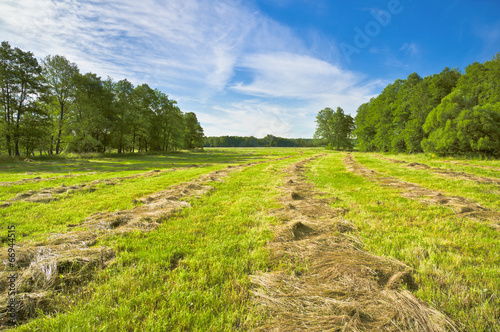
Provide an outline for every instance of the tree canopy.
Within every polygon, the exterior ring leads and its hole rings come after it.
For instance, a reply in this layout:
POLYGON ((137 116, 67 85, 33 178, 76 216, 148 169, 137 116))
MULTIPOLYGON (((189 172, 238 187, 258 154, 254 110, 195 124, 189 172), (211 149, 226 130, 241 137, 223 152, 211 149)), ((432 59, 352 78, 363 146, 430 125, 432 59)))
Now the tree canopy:
POLYGON ((330 147, 338 150, 343 149, 352 149, 353 145, 351 135, 354 129, 354 119, 349 115, 344 114, 343 108, 337 107, 336 112, 327 107, 319 112, 316 118, 317 128, 314 137, 330 147))
POLYGON ((499 135, 500 121, 500 53, 484 64, 474 63, 468 66, 463 74, 457 69, 445 68, 441 73, 422 78, 416 73, 411 74, 404 80, 397 80, 385 88, 381 94, 359 107, 355 118, 357 145, 361 151, 384 151, 413 153, 422 151, 436 153, 440 155, 451 155, 472 153, 500 157, 499 135))
POLYGON ((80 73, 77 65, 60 55, 49 55, 39 63, 33 54, 10 46, 9 42, 3 41, 0 48, 0 153, 18 156, 22 154, 29 156, 35 153, 58 154, 64 151, 75 152, 104 152, 115 151, 119 153, 128 152, 168 151, 182 148, 191 149, 203 147, 204 132, 194 113, 183 113, 179 108, 176 101, 171 99, 164 93, 145 84, 135 86, 126 79, 115 82, 109 77, 105 80, 93 73, 80 73))

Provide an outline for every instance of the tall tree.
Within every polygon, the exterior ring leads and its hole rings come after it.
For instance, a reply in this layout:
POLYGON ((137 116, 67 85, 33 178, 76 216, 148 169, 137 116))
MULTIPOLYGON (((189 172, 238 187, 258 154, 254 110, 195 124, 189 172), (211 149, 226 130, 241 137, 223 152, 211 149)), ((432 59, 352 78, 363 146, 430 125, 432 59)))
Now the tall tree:
POLYGON ((75 78, 79 71, 76 64, 72 63, 63 56, 56 55, 54 56, 49 55, 42 61, 43 67, 43 75, 47 84, 47 94, 48 104, 55 105, 55 112, 57 119, 57 130, 55 140, 56 143, 55 152, 58 155, 61 151, 61 137, 66 114, 74 100, 76 91, 75 86, 75 78))
POLYGON ((154 114, 152 110, 155 96, 155 92, 146 84, 138 85, 134 90, 133 97, 134 103, 136 106, 136 114, 133 118, 132 122, 133 138, 132 140, 133 150, 137 147, 139 151, 143 150, 147 153, 148 149, 148 144, 150 136, 152 122, 151 120, 154 114))
POLYGON ((185 122, 185 128, 184 143, 185 141, 184 147, 188 149, 201 148, 203 147, 203 142, 204 134, 203 129, 197 119, 196 114, 192 112, 189 112, 184 114, 185 122))
POLYGON ((72 129, 70 135, 70 150, 77 152, 105 152, 110 143, 109 136, 114 121, 113 96, 110 85, 103 81, 96 74, 88 73, 84 75, 77 74, 75 79, 76 91, 75 101, 71 116, 70 125, 72 129))
POLYGON ((315 135, 315 138, 323 139, 330 147, 336 147, 337 150, 341 149, 348 149, 352 148, 351 136, 355 127, 353 118, 349 115, 345 115, 343 109, 338 106, 335 112, 330 108, 326 108, 320 111, 316 117, 317 127, 315 135))
POLYGON ((20 156, 19 145, 23 115, 28 105, 32 102, 43 88, 41 72, 42 70, 37 60, 31 52, 25 52, 18 48, 11 48, 8 42, 2 42, 0 50, 0 79, 2 106, 6 122, 5 132, 9 155, 12 155, 11 144, 11 138, 13 138, 14 148, 14 155, 20 156))
POLYGON ((17 79, 14 67, 15 58, 14 57, 13 50, 8 42, 2 42, 0 49, 0 91, 2 115, 3 121, 2 132, 5 137, 5 143, 10 157, 12 154, 12 143, 11 143, 13 131, 13 117, 15 105, 14 95, 17 91, 16 87, 17 79))
POLYGON ((137 116, 133 97, 134 87, 127 79, 112 83, 112 87, 114 96, 114 109, 115 113, 113 127, 113 147, 117 149, 118 153, 124 152, 127 147, 132 145, 130 134, 131 134, 132 130, 133 117, 137 116))
MULTIPOLYGON (((164 150, 167 151, 170 149, 176 149, 182 147, 182 139, 185 126, 185 119, 175 100, 169 100, 164 106, 163 113, 164 111, 164 119, 165 121, 163 127, 164 150)), ((203 130, 201 129, 202 138, 203 136, 203 130)), ((198 144, 200 139, 197 139, 198 144)))

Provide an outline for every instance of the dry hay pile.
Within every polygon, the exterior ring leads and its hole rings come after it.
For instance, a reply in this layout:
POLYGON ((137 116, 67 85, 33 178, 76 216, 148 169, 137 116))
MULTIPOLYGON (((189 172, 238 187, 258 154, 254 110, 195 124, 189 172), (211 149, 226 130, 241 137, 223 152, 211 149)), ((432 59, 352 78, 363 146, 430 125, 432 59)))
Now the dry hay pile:
MULTIPOLYGON (((57 238, 46 245, 32 245, 20 244, 15 246, 16 252, 16 272, 10 272, 7 265, 8 259, 7 250, 2 251, 0 258, 4 263, 4 269, 0 274, 0 327, 7 325, 9 317, 7 304, 10 297, 8 293, 9 289, 8 277, 13 273, 17 273, 16 286, 16 306, 18 322, 22 322, 37 314, 37 309, 46 313, 59 310, 54 305, 53 300, 57 293, 78 289, 93 278, 96 270, 104 268, 115 255, 112 249, 105 247, 92 247, 88 244, 94 244, 96 236, 88 234, 88 241, 82 241, 75 243, 56 244, 57 238)), ((84 237, 83 232, 79 236, 81 241, 84 237)))
POLYGON ((252 283, 256 286, 253 293, 265 319, 259 323, 258 330, 275 331, 376 331, 456 331, 455 325, 445 316, 414 297, 410 291, 418 288, 411 275, 411 269, 400 262, 372 255, 362 250, 362 243, 355 237, 357 227, 341 217, 346 213, 344 209, 332 209, 328 203, 333 199, 317 198, 320 193, 315 191, 312 184, 306 183, 301 175, 305 163, 312 159, 307 159, 293 165, 288 169, 291 175, 282 190, 287 194, 281 199, 284 207, 277 212, 283 224, 276 227, 276 237, 269 245, 276 271, 251 276, 252 283))
POLYGON ((448 196, 434 190, 423 187, 413 183, 403 181, 394 177, 385 176, 356 162, 350 153, 343 160, 347 170, 356 174, 362 175, 385 186, 393 187, 401 191, 401 196, 410 199, 417 199, 428 204, 435 205, 442 205, 448 207, 457 215, 477 219, 490 221, 493 228, 500 229, 500 212, 491 210, 475 203, 466 198, 459 196, 448 196))

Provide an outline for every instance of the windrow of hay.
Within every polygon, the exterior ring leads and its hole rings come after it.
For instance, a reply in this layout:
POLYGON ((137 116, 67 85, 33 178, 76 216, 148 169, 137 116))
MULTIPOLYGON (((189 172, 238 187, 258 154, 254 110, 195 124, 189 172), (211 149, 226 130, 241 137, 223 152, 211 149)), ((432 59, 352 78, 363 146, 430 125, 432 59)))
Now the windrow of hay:
MULTIPOLYGON (((87 218, 79 225, 70 225, 73 227, 78 226, 82 229, 60 234, 49 234, 45 240, 39 243, 17 243, 15 247, 16 253, 16 272, 18 277, 15 283, 16 293, 16 307, 20 324, 37 315, 37 310, 47 314, 60 311, 59 304, 55 302, 57 294, 77 293, 92 279, 96 271, 106 267, 115 256, 114 249, 102 246, 95 246, 98 239, 110 235, 136 231, 148 232, 155 229, 171 215, 190 205, 185 199, 203 195, 215 189, 205 184, 215 181, 221 181, 231 173, 252 165, 269 162, 265 160, 236 166, 229 166, 225 169, 204 174, 193 180, 168 187, 167 189, 138 199, 139 205, 127 210, 95 213, 87 218)), ((11 273, 8 267, 8 250, 1 250, 0 258, 5 268, 0 273, 0 329, 7 327, 8 321, 8 277, 11 273)), ((285 159, 293 156, 287 156, 278 159, 285 159)))
POLYGON ((431 171, 445 177, 452 178, 459 180, 463 180, 472 181, 481 184, 493 184, 500 185, 500 178, 487 177, 479 176, 472 174, 464 172, 458 172, 437 167, 432 167, 425 164, 413 162, 409 163, 408 162, 390 158, 379 156, 380 158, 388 161, 393 163, 406 164, 405 167, 427 170, 431 171))
POLYGON ((419 200, 425 203, 435 205, 440 205, 448 207, 457 215, 470 218, 482 220, 488 220, 493 228, 500 230, 500 212, 491 210, 475 203, 466 198, 459 196, 448 196, 434 190, 412 183, 403 181, 397 178, 383 175, 356 162, 351 154, 348 154, 343 160, 347 170, 356 174, 361 175, 384 186, 388 186, 393 187, 401 191, 401 196, 406 198, 419 200))
POLYGON ((276 227, 274 240, 268 243, 274 268, 273 271, 250 276, 254 286, 253 297, 263 317, 256 329, 266 331, 435 331, 458 331, 453 322, 441 313, 414 297, 410 291, 418 288, 412 277, 412 270, 401 262, 372 255, 362 250, 363 244, 356 236, 357 230, 356 226, 343 218, 346 211, 342 209, 332 209, 329 204, 334 198, 318 197, 323 194, 316 191, 313 185, 306 182, 303 176, 304 165, 313 159, 309 158, 290 166, 286 171, 290 174, 282 189, 285 195, 280 199, 284 207, 275 212, 284 223, 276 227))
POLYGON ((85 176, 97 174, 100 172, 94 171, 92 172, 88 172, 76 174, 69 174, 58 176, 47 178, 42 178, 41 176, 37 176, 33 178, 29 178, 13 181, 8 181, 0 182, 0 186, 10 186, 23 184, 28 183, 35 183, 45 181, 57 180, 59 179, 72 178, 80 176, 85 176))
MULTIPOLYGON (((71 194, 77 191, 84 191, 93 192, 97 190, 97 185, 102 184, 113 186, 125 181, 135 179, 161 176, 164 172, 171 172, 199 166, 195 165, 187 166, 176 168, 172 168, 161 170, 157 169, 137 174, 126 176, 92 181, 87 183, 82 183, 70 186, 65 186, 64 183, 59 187, 53 188, 46 188, 39 190, 30 190, 18 194, 13 198, 7 201, 0 202, 0 208, 4 208, 12 205, 13 203, 21 201, 26 202, 47 203, 61 199, 63 194, 71 194)), ((51 179, 42 179, 46 181, 51 179)))
POLYGON ((473 167, 478 168, 489 169, 493 170, 500 171, 500 167, 498 167, 487 165, 483 165, 466 163, 457 161, 445 160, 435 160, 442 163, 450 163, 458 165, 473 167))
MULTIPOLYGON (((67 186, 63 184, 59 187, 51 188, 46 188, 39 190, 31 190, 20 193, 13 198, 7 201, 0 202, 0 208, 7 207, 16 202, 23 201, 27 202, 46 203, 57 200, 64 196, 61 194, 71 194, 78 191, 86 191, 93 192, 97 190, 96 186, 100 184, 111 185, 117 185, 117 184, 128 180, 140 178, 155 177, 160 176, 164 173, 179 170, 179 168, 171 168, 173 169, 159 170, 154 170, 129 176, 104 179, 94 180, 90 182, 67 186)), ((51 179, 42 179, 46 181, 51 179)), ((181 169, 187 168, 186 166, 181 169)))

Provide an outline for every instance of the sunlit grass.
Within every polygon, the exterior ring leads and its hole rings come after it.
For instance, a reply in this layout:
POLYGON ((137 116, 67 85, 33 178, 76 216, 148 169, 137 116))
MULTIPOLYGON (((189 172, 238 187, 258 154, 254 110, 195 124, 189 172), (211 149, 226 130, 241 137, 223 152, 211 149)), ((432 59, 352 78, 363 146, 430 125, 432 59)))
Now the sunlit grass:
MULTIPOLYGON (((411 167, 404 167, 400 164, 395 164, 379 158, 374 154, 356 154, 356 160, 369 168, 390 176, 395 176, 405 181, 420 184, 424 187, 440 191, 444 194, 459 196, 469 198, 483 206, 491 209, 500 210, 500 201, 497 196, 500 194, 500 187, 496 184, 479 183, 469 180, 445 176, 436 173, 431 170, 410 168, 411 167)), ((421 159, 421 162, 426 162, 426 159, 421 159)))
MULTIPOLYGON (((398 190, 388 187, 384 187, 363 177, 347 172, 342 162, 344 154, 336 153, 327 157, 313 162, 309 176, 322 189, 339 198, 334 207, 343 207, 349 210, 345 218, 357 224, 368 250, 377 254, 395 258, 404 262, 415 269, 415 278, 420 287, 416 295, 447 314, 460 323, 469 331, 499 331, 500 307, 500 255, 500 232, 489 227, 487 223, 455 216, 449 209, 439 206, 431 206, 412 200, 400 197, 398 190)), ((368 166, 395 176, 402 175, 382 162, 377 163, 374 156, 355 154, 356 160, 361 160, 368 166)), ((418 179, 423 179, 420 184, 430 184, 433 180, 426 177, 407 176, 407 180, 413 180, 416 184, 418 179)))
MULTIPOLYGON (((260 318, 251 303, 249 275, 270 268, 266 243, 272 236, 271 225, 278 222, 270 211, 280 206, 276 200, 284 175, 281 170, 294 162, 325 151, 316 149, 207 149, 206 153, 179 153, 170 155, 110 156, 101 161, 97 156, 58 158, 28 162, 14 162, 17 172, 1 173, 4 178, 27 178, 28 169, 46 175, 62 175, 70 169, 83 173, 94 164, 105 171, 95 174, 13 186, 17 192, 54 186, 67 185, 143 173, 149 170, 198 165, 157 176, 124 180, 113 185, 98 184, 94 192, 83 191, 61 196, 60 200, 48 203, 16 203, 0 210, 1 228, 15 222, 18 227, 18 241, 43 241, 47 233, 68 232, 68 225, 78 224, 94 212, 125 210, 137 204, 133 200, 227 166, 292 155, 290 159, 268 162, 231 173, 224 181, 208 183, 216 189, 201 198, 188 197, 191 207, 164 221, 158 229, 147 233, 135 232, 101 238, 97 244, 109 246, 116 251, 117 257, 108 268, 96 272, 92 284, 70 294, 61 294, 57 299, 60 312, 41 317, 17 329, 24 331, 218 331, 250 330, 260 318), (30 165, 40 161, 39 169, 30 165)), ((375 254, 394 258, 406 263, 415 270, 414 276, 420 287, 414 294, 447 314, 469 331, 499 331, 500 307, 500 235, 485 222, 457 217, 448 207, 428 205, 402 197, 396 189, 379 185, 363 177, 347 172, 342 162, 344 153, 333 153, 312 162, 308 176, 321 190, 339 198, 333 205, 347 209, 346 219, 357 224, 367 250, 375 254)), ((471 198, 486 206, 497 206, 488 190, 494 190, 493 186, 482 187, 462 180, 444 179, 430 172, 408 169, 368 154, 354 154, 357 161, 382 173, 448 193, 471 198)), ((8 197, 8 190, 0 187, 0 193, 8 197)), ((420 159, 424 164, 432 161, 420 159)))
POLYGON ((167 220, 158 230, 148 233, 134 233, 106 238, 102 243, 116 249, 118 257, 109 268, 101 272, 86 294, 78 296, 75 304, 71 304, 71 299, 60 298, 62 308, 68 308, 68 313, 36 320, 18 330, 111 331, 133 330, 140 331, 230 331, 251 327, 258 319, 251 306, 249 274, 266 269, 268 265, 267 251, 263 247, 273 234, 268 226, 277 220, 268 212, 277 206, 278 186, 282 184, 283 174, 279 173, 280 169, 308 155, 288 159, 267 163, 246 168, 242 171, 233 173, 222 183, 210 183, 217 189, 209 195, 190 200, 192 207, 167 220))

